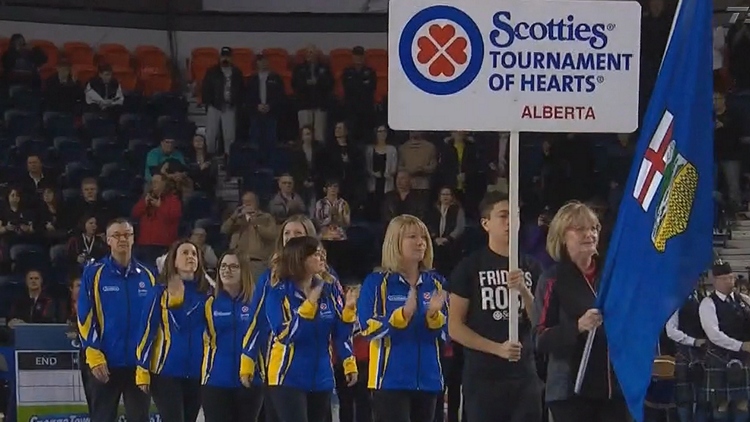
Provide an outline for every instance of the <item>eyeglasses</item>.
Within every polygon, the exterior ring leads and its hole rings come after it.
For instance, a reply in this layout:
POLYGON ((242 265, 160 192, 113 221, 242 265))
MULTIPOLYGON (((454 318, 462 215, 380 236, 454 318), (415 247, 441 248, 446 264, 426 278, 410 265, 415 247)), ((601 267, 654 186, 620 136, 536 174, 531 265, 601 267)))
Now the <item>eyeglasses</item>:
POLYGON ((237 271, 240 269, 240 265, 238 264, 223 264, 220 266, 220 270, 226 270, 233 271, 231 272, 237 271))
POLYGON ((128 240, 134 236, 134 233, 115 233, 109 236, 117 240, 128 240))

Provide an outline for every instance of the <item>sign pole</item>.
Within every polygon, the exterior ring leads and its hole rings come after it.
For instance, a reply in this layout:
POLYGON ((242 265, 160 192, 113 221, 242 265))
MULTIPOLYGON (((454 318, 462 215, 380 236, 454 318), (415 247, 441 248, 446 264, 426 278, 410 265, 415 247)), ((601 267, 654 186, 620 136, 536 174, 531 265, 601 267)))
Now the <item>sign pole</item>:
MULTIPOLYGON (((519 266, 519 239, 520 217, 519 184, 519 168, 520 164, 519 155, 519 148, 520 144, 518 131, 511 131, 509 139, 509 157, 508 161, 509 179, 509 271, 517 270, 519 266)), ((509 340, 515 342, 519 341, 519 330, 520 292, 516 289, 509 289, 509 340)))

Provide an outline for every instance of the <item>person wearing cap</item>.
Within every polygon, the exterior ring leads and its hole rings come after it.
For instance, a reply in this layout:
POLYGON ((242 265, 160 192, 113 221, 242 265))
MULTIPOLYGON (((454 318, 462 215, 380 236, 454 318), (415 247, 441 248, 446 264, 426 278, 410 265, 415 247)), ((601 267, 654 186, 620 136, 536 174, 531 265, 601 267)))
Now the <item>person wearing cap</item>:
POLYGON ((69 61, 63 57, 57 62, 57 72, 49 77, 44 84, 44 101, 46 113, 45 114, 45 121, 49 119, 49 113, 64 113, 74 115, 80 113, 80 108, 83 98, 83 89, 74 78, 71 71, 71 66, 69 61))
POLYGON ((248 102, 250 113, 250 141, 261 146, 260 150, 270 153, 278 140, 277 131, 277 120, 280 106, 284 100, 284 83, 280 76, 270 69, 267 58, 262 54, 257 54, 256 59, 257 72, 248 78, 248 102))
POLYGON ((201 101, 207 108, 206 131, 206 144, 209 152, 213 154, 218 152, 218 141, 220 130, 223 138, 223 148, 225 156, 229 153, 231 145, 234 141, 236 136, 236 111, 243 101, 245 88, 242 72, 232 61, 232 49, 228 47, 222 47, 218 64, 208 69, 202 82, 201 93, 201 101))
POLYGON ((707 420, 708 415, 705 401, 699 393, 700 388, 704 381, 704 370, 705 352, 707 344, 706 334, 702 327, 699 312, 700 303, 707 295, 705 286, 699 285, 690 295, 681 308, 673 314, 667 322, 665 331, 668 337, 676 346, 674 375, 675 379, 674 398, 678 413, 681 421, 696 422, 703 422, 707 420))
POLYGON ((750 298, 735 291, 735 276, 729 263, 719 260, 713 264, 712 272, 715 291, 710 295, 702 300, 699 309, 700 322, 708 340, 708 347, 705 360, 705 379, 700 392, 711 407, 714 422, 746 422, 748 418, 748 400, 750 396, 750 298))
POLYGON ((298 102, 298 121, 300 130, 306 126, 312 127, 315 141, 323 142, 326 138, 326 130, 327 112, 333 95, 334 79, 329 66, 319 60, 319 52, 314 45, 309 45, 306 50, 305 60, 293 69, 292 80, 292 87, 298 102))
POLYGON ((352 49, 352 56, 353 64, 345 69, 342 74, 341 79, 344 91, 344 104, 353 138, 360 141, 365 133, 369 134, 372 130, 374 125, 374 101, 377 82, 377 76, 375 71, 365 64, 365 51, 363 47, 357 46, 352 49))

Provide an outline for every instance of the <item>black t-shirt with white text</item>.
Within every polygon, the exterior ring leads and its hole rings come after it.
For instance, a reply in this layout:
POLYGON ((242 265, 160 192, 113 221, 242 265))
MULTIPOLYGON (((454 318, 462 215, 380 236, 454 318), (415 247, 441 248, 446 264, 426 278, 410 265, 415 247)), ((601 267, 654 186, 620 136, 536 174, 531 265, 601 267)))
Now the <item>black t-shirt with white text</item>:
MULTIPOLYGON (((479 335, 490 340, 500 343, 509 340, 509 310, 510 292, 507 286, 509 262, 508 257, 497 254, 485 247, 464 258, 454 270, 449 280, 448 289, 451 293, 469 300, 469 306, 466 321, 467 326, 479 335)), ((519 339, 523 346, 522 357, 519 362, 511 362, 500 357, 464 347, 464 372, 469 378, 514 379, 536 376, 534 362, 534 354, 531 339, 531 323, 525 311, 520 299, 519 304, 519 339)), ((533 293, 536 283, 542 272, 541 266, 530 257, 520 256, 519 267, 524 273, 525 283, 533 293)))

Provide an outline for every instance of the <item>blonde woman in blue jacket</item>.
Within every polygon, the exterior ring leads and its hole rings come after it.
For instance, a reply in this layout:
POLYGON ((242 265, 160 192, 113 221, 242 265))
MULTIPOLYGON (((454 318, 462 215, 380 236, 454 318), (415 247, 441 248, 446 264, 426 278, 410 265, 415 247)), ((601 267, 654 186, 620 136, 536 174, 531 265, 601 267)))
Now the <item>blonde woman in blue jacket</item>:
POLYGON ((364 280, 357 306, 358 320, 364 337, 370 340, 369 388, 373 390, 373 405, 375 420, 391 422, 433 422, 437 397, 443 390, 442 369, 440 363, 439 340, 444 333, 446 318, 444 311, 445 303, 444 278, 432 270, 433 251, 428 229, 420 219, 410 215, 402 215, 392 219, 386 231, 382 252, 382 271, 372 273, 364 280))

